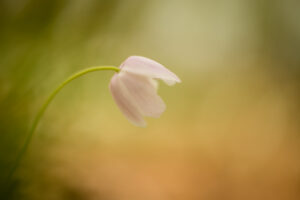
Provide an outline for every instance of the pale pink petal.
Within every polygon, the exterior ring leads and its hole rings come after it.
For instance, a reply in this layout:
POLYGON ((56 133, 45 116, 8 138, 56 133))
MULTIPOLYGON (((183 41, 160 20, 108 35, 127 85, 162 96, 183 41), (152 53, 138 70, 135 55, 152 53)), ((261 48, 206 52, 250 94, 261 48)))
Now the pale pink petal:
POLYGON ((157 83, 153 80, 150 78, 128 72, 120 72, 119 75, 119 79, 123 86, 127 88, 128 96, 130 96, 132 102, 136 105, 143 116, 154 117, 159 117, 164 111, 166 107, 162 99, 158 96, 156 91, 157 89, 157 83))
POLYGON ((177 82, 181 82, 181 80, 172 72, 159 63, 151 59, 140 56, 131 56, 125 60, 120 67, 124 72, 129 72, 146 76, 152 78, 160 79, 164 81, 169 85, 173 85, 177 82))
POLYGON ((146 124, 139 109, 136 105, 131 99, 130 95, 127 91, 127 90, 122 84, 119 79, 119 74, 115 74, 111 79, 109 87, 113 97, 115 101, 119 108, 122 112, 127 118, 130 121, 134 124, 138 126, 145 126, 146 124))

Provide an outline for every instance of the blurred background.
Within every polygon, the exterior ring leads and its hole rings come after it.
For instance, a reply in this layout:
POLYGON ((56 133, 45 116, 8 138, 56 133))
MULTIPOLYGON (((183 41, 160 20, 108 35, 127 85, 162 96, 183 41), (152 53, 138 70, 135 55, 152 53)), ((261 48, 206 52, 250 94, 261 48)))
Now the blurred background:
POLYGON ((300 1, 292 0, 219 0, 215 1, 199 0, 53 0, 0 0, 0 163, 1 199, 48 200, 184 200, 248 200, 259 199, 286 200, 299 200, 300 194, 300 1), (74 81, 59 93, 47 110, 20 165, 9 184, 4 180, 26 138, 27 132, 38 110, 51 91, 70 74, 87 67, 99 65, 120 65, 129 55, 142 55, 160 62, 180 77, 183 82, 172 87, 160 84, 159 93, 167 104, 167 111, 158 119, 147 119, 147 128, 138 128, 129 123, 118 109, 107 88, 113 72, 95 72, 74 81))

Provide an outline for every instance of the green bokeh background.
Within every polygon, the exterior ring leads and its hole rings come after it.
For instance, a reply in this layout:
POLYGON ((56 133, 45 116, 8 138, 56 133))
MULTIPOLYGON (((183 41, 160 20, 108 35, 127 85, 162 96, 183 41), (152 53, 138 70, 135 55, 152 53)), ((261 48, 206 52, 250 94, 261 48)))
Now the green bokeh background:
POLYGON ((0 166, 1 200, 17 199, 40 200, 84 199, 127 200, 186 200, 226 200, 281 199, 296 200, 300 198, 300 109, 300 22, 299 1, 289 0, 222 0, 216 1, 194 0, 181 1, 175 0, 0 0, 0 166), (108 89, 108 85, 113 72, 95 72, 79 79, 64 88, 49 107, 38 128, 31 144, 8 189, 5 178, 25 139, 28 130, 36 113, 51 91, 62 81, 72 73, 90 66, 103 65, 120 65, 129 55, 142 55, 160 62, 180 77, 183 82, 170 88, 161 82, 158 92, 167 104, 167 111, 158 119, 147 119, 147 128, 138 128, 129 123, 117 108, 108 89))

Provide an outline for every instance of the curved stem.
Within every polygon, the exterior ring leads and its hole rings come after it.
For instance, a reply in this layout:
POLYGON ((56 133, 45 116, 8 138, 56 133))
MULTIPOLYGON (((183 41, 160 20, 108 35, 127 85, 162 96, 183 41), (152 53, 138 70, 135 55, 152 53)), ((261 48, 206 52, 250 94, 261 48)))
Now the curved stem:
POLYGON ((72 75, 58 86, 49 96, 44 103, 38 112, 29 131, 28 135, 22 148, 17 156, 17 157, 8 175, 7 181, 8 180, 9 181, 16 170, 30 143, 35 130, 36 130, 38 124, 40 120, 48 106, 60 90, 66 85, 73 80, 88 73, 96 71, 107 70, 112 70, 119 73, 120 69, 119 68, 112 66, 100 66, 98 67, 93 67, 85 69, 76 73, 72 75))

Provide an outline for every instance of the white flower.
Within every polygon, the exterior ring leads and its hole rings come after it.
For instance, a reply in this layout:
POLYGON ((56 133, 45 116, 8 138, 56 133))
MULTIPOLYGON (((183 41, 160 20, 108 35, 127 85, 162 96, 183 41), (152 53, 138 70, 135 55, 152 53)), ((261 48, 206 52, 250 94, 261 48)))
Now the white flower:
POLYGON ((167 69, 162 65, 150 59, 144 57, 138 56, 130 56, 121 64, 120 68, 120 72, 115 74, 111 79, 109 88, 115 101, 122 112, 126 117, 130 121, 134 124, 138 126, 145 126, 146 122, 144 121, 143 116, 152 117, 159 117, 164 111, 166 107, 163 101, 157 93, 157 88, 158 84, 156 79, 161 79, 169 85, 173 85, 177 82, 181 82, 179 78, 173 73, 167 69))

